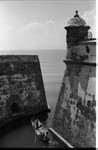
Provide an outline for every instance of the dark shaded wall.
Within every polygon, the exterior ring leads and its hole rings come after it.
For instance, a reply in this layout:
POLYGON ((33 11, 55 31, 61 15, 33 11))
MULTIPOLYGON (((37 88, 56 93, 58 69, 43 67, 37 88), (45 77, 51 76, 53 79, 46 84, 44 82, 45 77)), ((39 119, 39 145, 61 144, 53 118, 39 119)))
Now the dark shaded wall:
POLYGON ((27 113, 35 114, 43 111, 44 110, 48 110, 45 92, 42 76, 40 64, 39 59, 37 55, 3 55, 1 56, 0 57, 0 121, 1 121, 10 117, 14 115, 15 114, 20 113, 29 114, 27 113))

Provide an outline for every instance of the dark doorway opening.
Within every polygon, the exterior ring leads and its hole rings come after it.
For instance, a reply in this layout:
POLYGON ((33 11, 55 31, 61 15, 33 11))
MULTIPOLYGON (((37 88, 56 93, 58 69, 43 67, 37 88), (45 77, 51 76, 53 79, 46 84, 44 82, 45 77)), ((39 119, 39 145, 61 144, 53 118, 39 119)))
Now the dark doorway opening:
POLYGON ((17 113, 20 112, 20 109, 18 104, 17 103, 13 103, 11 107, 11 109, 13 113, 17 113))

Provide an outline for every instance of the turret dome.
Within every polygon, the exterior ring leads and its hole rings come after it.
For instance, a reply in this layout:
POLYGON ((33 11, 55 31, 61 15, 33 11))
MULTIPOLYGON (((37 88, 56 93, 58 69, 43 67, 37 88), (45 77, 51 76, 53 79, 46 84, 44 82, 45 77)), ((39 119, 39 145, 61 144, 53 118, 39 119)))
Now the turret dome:
POLYGON ((79 17, 78 12, 77 10, 76 13, 73 18, 70 19, 67 24, 69 26, 86 26, 86 24, 85 20, 79 17))

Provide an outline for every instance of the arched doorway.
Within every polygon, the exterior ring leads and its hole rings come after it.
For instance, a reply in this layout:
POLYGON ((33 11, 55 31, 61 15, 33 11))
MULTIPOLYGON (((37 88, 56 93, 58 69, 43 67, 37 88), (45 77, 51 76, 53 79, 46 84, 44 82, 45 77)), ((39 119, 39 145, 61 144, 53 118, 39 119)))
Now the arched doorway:
POLYGON ((6 102, 6 109, 8 113, 9 115, 10 113, 10 115, 14 113, 14 114, 17 113, 24 111, 23 110, 23 103, 19 95, 20 94, 12 94, 8 100, 6 102))
POLYGON ((12 103, 11 107, 12 113, 16 113, 20 112, 20 109, 18 104, 16 103, 12 103))

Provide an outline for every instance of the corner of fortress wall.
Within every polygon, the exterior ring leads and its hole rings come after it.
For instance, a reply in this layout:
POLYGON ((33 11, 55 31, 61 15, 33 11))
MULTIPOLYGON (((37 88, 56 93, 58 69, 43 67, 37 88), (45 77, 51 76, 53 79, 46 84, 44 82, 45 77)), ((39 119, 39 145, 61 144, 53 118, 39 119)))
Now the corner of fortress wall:
POLYGON ((78 12, 79 11, 76 11, 76 15, 68 22, 68 26, 64 27, 67 31, 66 39, 67 45, 67 53, 66 58, 64 61, 66 68, 63 79, 55 111, 51 129, 62 139, 63 137, 63 141, 70 147, 83 148, 92 147, 96 147, 96 66, 97 68, 96 61, 96 40, 93 38, 89 38, 88 35, 88 31, 90 28, 90 26, 87 26, 85 21, 81 18, 79 17, 78 12))
POLYGON ((45 92, 42 76, 39 59, 37 55, 4 55, 0 56, 0 125, 6 120, 12 118, 13 115, 14 117, 14 114, 25 114, 23 115, 32 114, 36 114, 41 112, 45 110, 47 112, 48 110, 45 92))
POLYGON ((96 50, 96 46, 95 42, 90 43, 85 42, 84 45, 79 44, 81 45, 71 47, 71 52, 72 50, 77 58, 74 58, 74 60, 71 60, 67 59, 64 61, 66 65, 66 68, 62 83, 62 84, 59 95, 53 120, 52 127, 55 131, 69 143, 73 146, 76 147, 96 147, 96 96, 96 50), (79 61, 76 59, 79 57, 85 57, 85 60, 79 61), (88 49, 89 47, 89 52, 87 51, 88 49))

